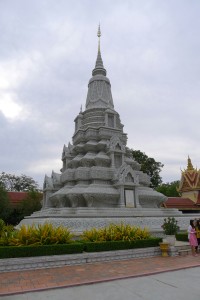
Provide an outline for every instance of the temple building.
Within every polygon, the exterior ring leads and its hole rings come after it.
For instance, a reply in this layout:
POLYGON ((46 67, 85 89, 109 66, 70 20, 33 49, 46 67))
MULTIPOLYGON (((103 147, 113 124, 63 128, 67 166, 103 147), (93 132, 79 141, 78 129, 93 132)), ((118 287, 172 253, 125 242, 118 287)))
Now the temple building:
POLYGON ((194 168, 190 158, 188 156, 188 160, 187 169, 183 171, 182 171, 180 183, 178 190, 181 196, 181 198, 187 198, 193 201, 194 203, 195 204, 200 201, 200 170, 197 170, 197 168, 194 168))
POLYGON ((194 168, 190 158, 188 156, 187 169, 181 171, 181 176, 180 183, 178 189, 177 189, 180 194, 180 197, 172 197, 168 198, 166 202, 163 205, 168 208, 175 208, 180 209, 178 210, 188 213, 186 212, 199 211, 200 213, 200 171, 196 168, 194 168))

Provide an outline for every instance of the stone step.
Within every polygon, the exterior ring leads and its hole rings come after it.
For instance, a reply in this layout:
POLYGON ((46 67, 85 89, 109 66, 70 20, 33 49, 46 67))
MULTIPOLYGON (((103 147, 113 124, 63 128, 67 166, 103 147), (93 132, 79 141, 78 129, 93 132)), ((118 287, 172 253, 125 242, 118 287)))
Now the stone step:
POLYGON ((189 244, 189 242, 176 241, 175 246, 176 250, 178 254, 178 255, 183 256, 185 256, 191 253, 191 248, 189 244))
POLYGON ((178 253, 180 256, 185 256, 191 253, 191 249, 180 249, 179 248, 178 253))

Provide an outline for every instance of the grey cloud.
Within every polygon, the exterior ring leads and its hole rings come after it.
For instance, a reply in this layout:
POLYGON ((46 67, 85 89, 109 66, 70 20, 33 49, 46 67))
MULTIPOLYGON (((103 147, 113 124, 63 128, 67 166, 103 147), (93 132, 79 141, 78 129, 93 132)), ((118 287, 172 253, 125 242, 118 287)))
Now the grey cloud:
POLYGON ((41 170, 31 172, 31 165, 53 160, 49 167, 49 173, 55 165, 58 172, 61 165, 54 160, 60 159, 63 144, 70 142, 74 131, 73 121, 82 104, 84 108, 88 84, 97 54, 97 41, 96 34, 98 22, 101 21, 102 31, 101 48, 104 64, 111 82, 115 108, 120 113, 122 122, 125 126, 124 131, 128 133, 128 147, 136 149, 140 149, 165 164, 162 174, 165 181, 177 180, 180 176, 180 165, 185 168, 188 153, 200 169, 198 121, 199 101, 199 72, 200 60, 199 56, 200 44, 198 37, 200 22, 198 14, 200 6, 199 1, 157 1, 94 1, 54 1, 41 1, 9 0, 0 2, 0 21, 1 35, 0 63, 6 63, 10 66, 14 64, 19 74, 23 74, 22 78, 16 78, 16 84, 6 89, 14 93, 19 104, 28 112, 28 116, 21 120, 9 121, 0 113, 0 122, 1 150, 0 163, 2 171, 28 174, 41 182, 45 172, 41 170))

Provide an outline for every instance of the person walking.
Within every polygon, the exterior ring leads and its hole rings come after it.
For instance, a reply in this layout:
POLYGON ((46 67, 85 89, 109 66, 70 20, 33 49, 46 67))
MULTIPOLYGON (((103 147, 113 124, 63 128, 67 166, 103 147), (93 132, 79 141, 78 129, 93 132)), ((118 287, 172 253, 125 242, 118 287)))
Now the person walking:
POLYGON ((190 224, 188 228, 188 239, 191 247, 192 253, 193 256, 197 256, 196 252, 196 248, 194 248, 198 246, 198 244, 196 234, 195 226, 194 224, 194 220, 190 220, 190 224))

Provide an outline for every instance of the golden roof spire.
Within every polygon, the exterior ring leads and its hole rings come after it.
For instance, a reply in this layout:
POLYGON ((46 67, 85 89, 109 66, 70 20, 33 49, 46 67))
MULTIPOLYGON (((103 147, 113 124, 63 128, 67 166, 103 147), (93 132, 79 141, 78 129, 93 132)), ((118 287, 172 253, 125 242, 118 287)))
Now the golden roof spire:
POLYGON ((187 169, 188 171, 193 170, 194 170, 194 167, 193 166, 190 158, 188 154, 188 162, 187 169))

